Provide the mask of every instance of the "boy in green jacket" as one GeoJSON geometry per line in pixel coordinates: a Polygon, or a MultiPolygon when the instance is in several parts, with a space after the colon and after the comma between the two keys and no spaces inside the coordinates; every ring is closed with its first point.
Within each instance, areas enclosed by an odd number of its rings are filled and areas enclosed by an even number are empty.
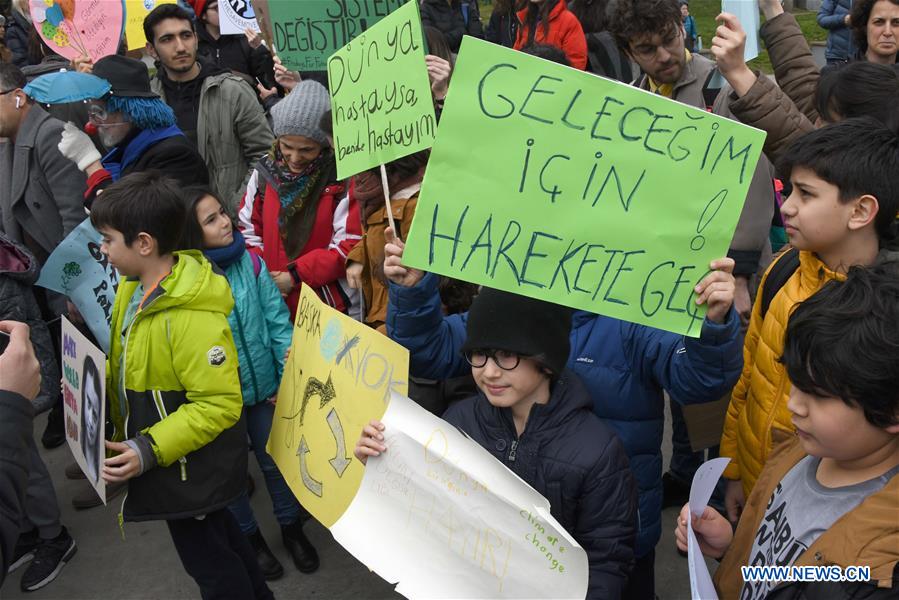
{"type": "Polygon", "coordinates": [[[150,172],[129,175],[105,189],[92,206],[91,221],[103,236],[101,251],[122,276],[112,311],[110,354],[107,361],[107,392],[113,435],[106,448],[114,455],[106,459],[102,476],[107,483],[129,481],[129,488],[119,521],[165,520],[185,570],[197,581],[203,598],[272,598],[252,549],[226,506],[242,493],[247,479],[247,447],[236,351],[227,319],[234,303],[227,282],[198,251],[175,252],[187,216],[176,181],[150,172]]]}

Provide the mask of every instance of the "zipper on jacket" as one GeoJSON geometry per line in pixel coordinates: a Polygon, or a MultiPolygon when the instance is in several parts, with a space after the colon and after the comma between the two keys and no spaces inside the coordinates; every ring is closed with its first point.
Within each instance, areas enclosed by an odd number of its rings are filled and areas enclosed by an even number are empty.
{"type": "Polygon", "coordinates": [[[510,452],[508,456],[508,462],[515,462],[516,458],[516,453],[519,442],[518,440],[512,440],[510,448],[510,452]]]}
{"type": "MultiPolygon", "coordinates": [[[[150,392],[154,399],[154,404],[156,405],[157,411],[160,417],[160,421],[168,417],[168,414],[165,408],[160,391],[154,390],[150,392]]],[[[180,466],[181,481],[187,481],[186,463],[187,463],[186,457],[183,456],[178,459],[180,466]]]]}
{"type": "MultiPolygon", "coordinates": [[[[244,351],[245,356],[249,357],[249,347],[245,339],[243,326],[236,304],[234,308],[234,313],[237,324],[238,334],[239,339],[244,351]]],[[[254,395],[253,401],[255,403],[259,401],[259,397],[258,384],[254,368],[251,360],[247,360],[247,365],[250,372],[251,382],[253,387],[254,395]]]]}

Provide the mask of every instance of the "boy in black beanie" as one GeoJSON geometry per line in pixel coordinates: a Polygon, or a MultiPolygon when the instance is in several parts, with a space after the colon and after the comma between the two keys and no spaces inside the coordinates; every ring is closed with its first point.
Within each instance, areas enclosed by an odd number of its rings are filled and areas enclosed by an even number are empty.
{"type": "MultiPolygon", "coordinates": [[[[550,501],[552,514],[587,552],[589,563],[589,594],[590,598],[619,598],[628,579],[633,557],[636,528],[636,487],[624,449],[616,435],[593,412],[593,401],[578,377],[565,368],[570,349],[571,312],[568,308],[502,291],[484,288],[474,301],[469,312],[466,341],[463,351],[480,394],[452,405],[443,418],[466,433],[550,501]]],[[[363,431],[354,453],[361,462],[385,451],[382,422],[372,421],[363,431]]]]}

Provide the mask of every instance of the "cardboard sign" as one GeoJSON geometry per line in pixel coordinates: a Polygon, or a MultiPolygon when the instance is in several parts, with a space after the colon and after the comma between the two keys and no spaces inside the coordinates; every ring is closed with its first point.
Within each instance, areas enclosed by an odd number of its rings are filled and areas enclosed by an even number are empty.
{"type": "Polygon", "coordinates": [[[302,285],[290,353],[278,393],[278,401],[267,448],[293,492],[306,509],[326,527],[330,527],[350,504],[362,479],[363,467],[353,456],[353,448],[364,425],[383,414],[392,392],[407,393],[408,352],[387,337],[323,303],[310,287],[302,285]]]}
{"type": "Polygon", "coordinates": [[[36,284],[67,296],[78,309],[103,351],[108,353],[111,315],[119,279],[118,271],[109,264],[108,258],[100,251],[101,236],[87,218],[67,236],[51,254],[42,269],[36,284]]]}
{"type": "Polygon", "coordinates": [[[252,0],[257,13],[267,13],[271,25],[272,39],[276,53],[288,69],[299,71],[325,71],[328,57],[403,4],[404,0],[261,0],[268,10],[260,6],[260,0],[252,0]]]}
{"type": "Polygon", "coordinates": [[[128,50],[132,50],[144,48],[147,42],[143,28],[143,23],[146,16],[159,5],[166,4],[174,4],[177,0],[125,0],[125,32],[128,50]]]}
{"type": "Polygon", "coordinates": [[[106,356],[76,329],[64,316],[62,322],[62,353],[64,412],[66,439],[76,461],[105,505],[105,483],[101,476],[105,454],[104,437],[105,417],[105,366],[106,356]]]}
{"type": "Polygon", "coordinates": [[[424,270],[694,337],[699,335],[706,308],[695,305],[694,287],[708,272],[709,263],[727,253],[765,139],[763,132],[657,95],[466,36],[463,41],[404,254],[404,264],[424,270]]]}
{"type": "Polygon", "coordinates": [[[31,17],[38,34],[54,52],[69,59],[74,59],[83,55],[87,56],[94,62],[105,56],[115,54],[120,42],[124,25],[124,7],[123,0],[30,0],[29,4],[31,17]]]}
{"type": "Polygon", "coordinates": [[[394,395],[383,418],[386,450],[380,457],[369,457],[360,491],[346,512],[331,529],[334,538],[363,563],[390,583],[398,583],[396,591],[410,598],[585,598],[588,585],[588,561],[586,553],[551,515],[549,502],[463,433],[401,395],[394,395]]]}
{"type": "Polygon", "coordinates": [[[412,0],[355,40],[339,50],[327,62],[338,177],[342,179],[432,146],[436,130],[436,120],[425,59],[425,48],[417,1],[412,0]]]}
{"type": "Polygon", "coordinates": [[[221,34],[225,35],[230,34],[238,34],[243,35],[247,29],[251,29],[255,31],[259,31],[259,26],[256,20],[255,12],[250,0],[219,0],[218,9],[219,7],[220,30],[221,34]]]}

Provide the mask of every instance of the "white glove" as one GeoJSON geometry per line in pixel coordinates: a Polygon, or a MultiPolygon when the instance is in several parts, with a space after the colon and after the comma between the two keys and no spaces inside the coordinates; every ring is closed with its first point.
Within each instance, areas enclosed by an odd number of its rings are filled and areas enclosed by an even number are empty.
{"type": "Polygon", "coordinates": [[[58,148],[62,155],[76,163],[79,170],[84,171],[93,163],[101,160],[101,155],[96,149],[92,141],[88,135],[79,129],[71,122],[67,122],[64,127],[58,148]]]}

